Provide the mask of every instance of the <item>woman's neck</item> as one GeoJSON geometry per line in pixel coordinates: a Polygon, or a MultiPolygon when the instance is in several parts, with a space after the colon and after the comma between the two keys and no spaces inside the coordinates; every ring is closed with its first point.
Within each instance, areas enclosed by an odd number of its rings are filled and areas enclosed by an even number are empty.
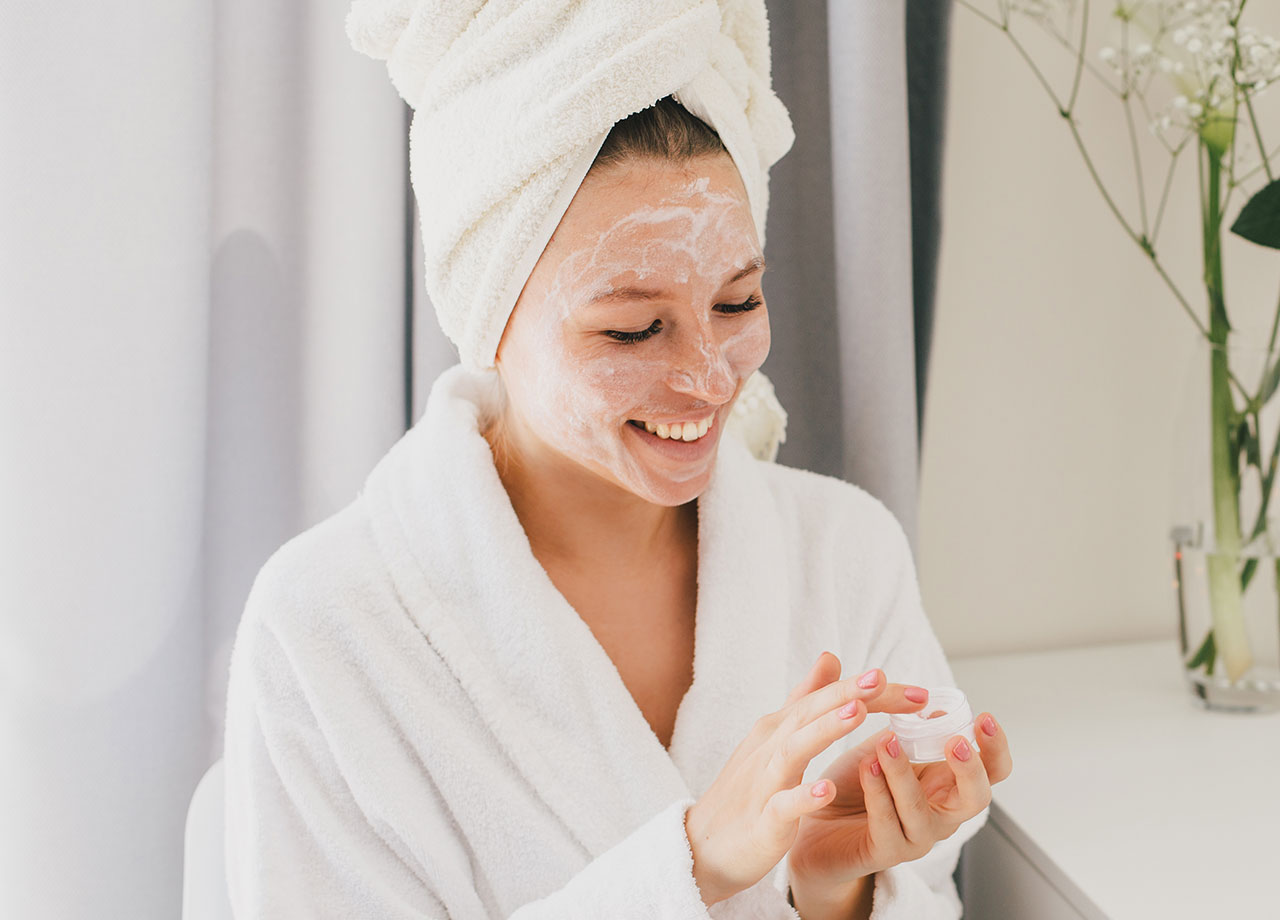
{"type": "Polygon", "coordinates": [[[692,550],[696,555],[697,537],[697,500],[671,507],[651,503],[587,470],[544,445],[531,444],[522,439],[519,432],[493,424],[483,433],[492,448],[498,473],[537,558],[594,571],[621,573],[650,571],[655,561],[692,550]]]}

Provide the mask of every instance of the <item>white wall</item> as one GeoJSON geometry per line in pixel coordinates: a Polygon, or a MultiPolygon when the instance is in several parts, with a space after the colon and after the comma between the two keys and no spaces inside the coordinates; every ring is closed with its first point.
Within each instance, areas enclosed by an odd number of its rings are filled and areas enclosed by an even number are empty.
{"type": "MultiPolygon", "coordinates": [[[[952,656],[1175,635],[1175,614],[1168,540],[1173,495],[1170,445],[1197,333],[1157,275],[1106,208],[1054,106],[1006,37],[959,6],[953,17],[939,287],[922,461],[919,567],[924,600],[942,644],[952,656]]],[[[1120,104],[1085,77],[1079,109],[1090,154],[1127,211],[1137,220],[1131,157],[1120,104]]],[[[1157,251],[1203,318],[1193,149],[1181,158],[1157,251]]],[[[1252,311],[1268,319],[1276,306],[1280,256],[1231,237],[1226,244],[1228,307],[1233,319],[1252,311]]],[[[1280,37],[1280,4],[1253,3],[1244,21],[1280,37]]],[[[1065,98],[1071,75],[1065,53],[1041,41],[1032,50],[1059,64],[1053,77],[1065,98]]],[[[1264,100],[1272,130],[1263,139],[1273,149],[1280,141],[1279,86],[1264,100]]],[[[1094,35],[1110,34],[1109,3],[1093,3],[1094,35]]],[[[1148,173],[1149,205],[1153,213],[1164,172],[1148,173]]],[[[1138,131],[1145,144],[1150,139],[1141,118],[1138,131]]]]}

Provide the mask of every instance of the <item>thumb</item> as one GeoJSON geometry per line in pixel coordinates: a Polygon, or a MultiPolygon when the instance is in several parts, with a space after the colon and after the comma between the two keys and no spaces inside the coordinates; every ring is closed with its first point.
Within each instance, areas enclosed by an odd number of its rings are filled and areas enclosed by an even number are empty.
{"type": "Polygon", "coordinates": [[[818,689],[839,678],[841,671],[841,665],[837,656],[828,651],[824,651],[818,657],[814,665],[802,680],[791,692],[787,698],[785,705],[789,705],[818,689]]]}

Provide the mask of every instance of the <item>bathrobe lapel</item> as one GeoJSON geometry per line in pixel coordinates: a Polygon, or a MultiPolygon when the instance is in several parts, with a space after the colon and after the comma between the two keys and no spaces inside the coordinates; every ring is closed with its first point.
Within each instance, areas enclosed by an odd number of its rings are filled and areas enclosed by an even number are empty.
{"type": "Polygon", "coordinates": [[[722,438],[710,486],[699,499],[699,560],[693,684],[679,706],[670,752],[663,747],[632,698],[610,658],[537,561],[495,469],[488,444],[479,433],[479,418],[495,396],[496,372],[471,372],[458,364],[436,379],[423,417],[379,463],[364,487],[374,534],[405,607],[421,635],[464,691],[519,773],[587,851],[597,856],[676,798],[701,796],[759,716],[781,707],[785,699],[786,623],[785,547],[781,543],[781,521],[755,459],[733,435],[722,438]]]}

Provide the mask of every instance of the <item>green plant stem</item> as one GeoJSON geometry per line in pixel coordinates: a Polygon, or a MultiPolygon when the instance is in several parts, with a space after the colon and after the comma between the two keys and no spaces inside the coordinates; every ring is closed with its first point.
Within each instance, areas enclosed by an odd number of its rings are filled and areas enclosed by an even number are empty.
{"type": "MultiPolygon", "coordinates": [[[[1256,115],[1249,90],[1236,83],[1235,87],[1243,97],[1253,133],[1258,147],[1259,154],[1262,158],[1262,163],[1268,182],[1275,181],[1271,170],[1266,147],[1261,136],[1256,115]]],[[[1233,52],[1232,75],[1233,83],[1235,83],[1234,73],[1239,66],[1239,46],[1237,41],[1233,52]]],[[[1239,20],[1247,0],[1243,0],[1231,23],[1232,27],[1238,29],[1239,20]]]]}
{"type": "Polygon", "coordinates": [[[1066,107],[1068,111],[1074,112],[1084,64],[1085,50],[1087,43],[1087,33],[1090,4],[1089,0],[1083,0],[1082,10],[1081,35],[1076,67],[1071,93],[1066,107]]]}
{"type": "MultiPolygon", "coordinates": [[[[1135,231],[1121,212],[1099,176],[1081,136],[1072,109],[1063,105],[1051,86],[1030,55],[1009,29],[1007,18],[1003,23],[983,14],[965,0],[955,0],[962,6],[972,11],[982,19],[1002,31],[1028,65],[1065,120],[1092,179],[1110,210],[1129,236],[1149,258],[1154,268],[1171,292],[1202,338],[1211,342],[1210,332],[1196,315],[1190,304],[1159,261],[1151,240],[1135,231]]],[[[1244,399],[1250,398],[1247,391],[1228,366],[1226,371],[1228,378],[1237,388],[1244,399]]],[[[1083,40],[1077,59],[1077,65],[1084,59],[1083,40]]]]}
{"type": "MultiPolygon", "coordinates": [[[[1126,64],[1122,100],[1136,177],[1140,218],[1143,238],[1149,239],[1151,235],[1146,204],[1145,182],[1132,109],[1132,96],[1135,89],[1130,77],[1130,72],[1126,64]]],[[[1129,60],[1129,22],[1126,18],[1121,24],[1122,42],[1122,53],[1126,62],[1129,60]]]]}
{"type": "Polygon", "coordinates": [[[1227,353],[1225,348],[1230,328],[1225,308],[1220,232],[1219,193],[1221,182],[1221,160],[1201,141],[1201,151],[1208,158],[1207,181],[1201,185],[1204,246],[1205,283],[1210,305],[1211,448],[1216,551],[1207,556],[1210,598],[1215,644],[1231,680],[1238,680],[1253,664],[1244,626],[1241,584],[1237,568],[1241,546],[1241,533],[1238,502],[1239,490],[1238,459],[1230,444],[1230,434],[1236,414],[1230,391],[1227,353]]]}
{"type": "Polygon", "coordinates": [[[1235,185],[1241,185],[1260,170],[1265,170],[1268,176],[1270,176],[1270,169],[1269,164],[1271,157],[1280,156],[1280,145],[1273,150],[1267,153],[1263,153],[1262,161],[1247,172],[1237,177],[1234,181],[1235,185]]]}
{"type": "Polygon", "coordinates": [[[1155,247],[1163,217],[1173,176],[1177,162],[1186,142],[1185,141],[1171,152],[1170,164],[1166,176],[1150,240],[1151,246],[1155,247]]]}

